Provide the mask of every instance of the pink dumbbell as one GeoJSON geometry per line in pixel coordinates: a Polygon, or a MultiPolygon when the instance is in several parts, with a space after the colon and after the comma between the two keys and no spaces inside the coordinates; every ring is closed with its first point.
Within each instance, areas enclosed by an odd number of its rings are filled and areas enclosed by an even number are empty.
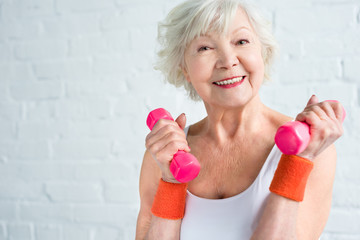
{"type": "MultiPolygon", "coordinates": [[[[197,159],[191,154],[181,150],[174,154],[174,155],[170,165],[170,170],[176,180],[183,183],[189,182],[198,176],[200,169],[200,165],[197,159]]],[[[158,108],[150,112],[147,118],[147,125],[149,128],[151,130],[159,119],[166,119],[174,121],[169,112],[162,108],[158,108]]]]}
{"type": "MultiPolygon", "coordinates": [[[[292,121],[293,122],[288,122],[281,126],[277,131],[275,137],[275,142],[278,147],[282,153],[289,155],[296,155],[300,153],[305,150],[309,143],[310,139],[310,129],[309,125],[304,122],[292,121]]],[[[343,109],[343,114],[342,121],[344,121],[346,114],[344,107],[343,109]]],[[[337,102],[336,100],[326,100],[331,101],[337,102]]]]}

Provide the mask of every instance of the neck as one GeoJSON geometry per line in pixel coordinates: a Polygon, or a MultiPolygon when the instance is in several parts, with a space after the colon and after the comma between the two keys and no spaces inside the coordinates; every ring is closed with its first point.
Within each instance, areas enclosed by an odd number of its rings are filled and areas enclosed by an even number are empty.
{"type": "Polygon", "coordinates": [[[205,103],[205,105],[208,116],[204,121],[204,127],[203,129],[205,134],[210,136],[214,139],[219,143],[223,143],[229,140],[233,140],[240,137],[248,136],[249,134],[258,132],[262,129],[261,124],[267,108],[261,101],[259,96],[256,96],[243,106],[230,108],[215,106],[210,105],[205,103]]]}

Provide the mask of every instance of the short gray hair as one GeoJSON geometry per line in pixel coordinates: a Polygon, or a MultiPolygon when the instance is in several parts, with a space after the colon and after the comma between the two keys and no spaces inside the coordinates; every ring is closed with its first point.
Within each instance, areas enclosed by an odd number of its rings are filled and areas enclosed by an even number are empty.
{"type": "Polygon", "coordinates": [[[187,91],[191,99],[196,101],[201,99],[191,84],[186,79],[181,68],[185,67],[184,54],[187,46],[193,39],[210,31],[214,31],[221,34],[227,31],[229,25],[239,7],[242,8],[247,15],[250,22],[262,45],[262,55],[265,67],[264,79],[269,79],[274,56],[277,50],[277,44],[272,34],[271,23],[263,18],[253,6],[238,0],[189,0],[172,9],[164,20],[158,24],[158,39],[160,46],[158,53],[158,60],[154,68],[160,70],[164,75],[166,81],[178,87],[184,87],[187,91]]]}

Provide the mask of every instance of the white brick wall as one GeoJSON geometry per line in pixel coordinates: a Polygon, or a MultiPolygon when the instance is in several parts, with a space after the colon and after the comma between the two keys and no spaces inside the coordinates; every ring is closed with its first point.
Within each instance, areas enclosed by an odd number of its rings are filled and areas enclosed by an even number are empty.
{"type": "MultiPolygon", "coordinates": [[[[0,0],[0,240],[108,240],[133,239],[139,202],[137,190],[139,173],[144,149],[144,139],[148,131],[144,122],[150,109],[161,106],[169,109],[174,116],[186,111],[189,125],[202,118],[205,113],[201,103],[193,103],[185,97],[183,92],[163,83],[159,74],[152,69],[156,46],[156,23],[164,17],[167,11],[180,1],[154,0],[33,0],[29,1],[11,0],[0,0]]],[[[281,54],[277,61],[272,82],[265,85],[261,91],[263,101],[275,109],[294,116],[301,110],[312,93],[317,94],[320,99],[339,99],[344,105],[348,114],[345,123],[345,135],[337,143],[339,157],[334,192],[333,206],[323,239],[360,239],[360,179],[359,175],[360,107],[360,0],[326,0],[280,1],[253,0],[274,23],[274,32],[281,46],[281,54]]]]}

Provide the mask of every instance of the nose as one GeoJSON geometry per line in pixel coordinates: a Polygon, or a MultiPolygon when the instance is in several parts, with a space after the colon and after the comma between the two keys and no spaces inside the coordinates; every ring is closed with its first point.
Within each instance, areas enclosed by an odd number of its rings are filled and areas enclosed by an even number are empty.
{"type": "Polygon", "coordinates": [[[239,60],[237,56],[235,50],[230,47],[224,47],[219,51],[218,56],[216,67],[220,69],[225,69],[227,70],[232,68],[238,65],[239,64],[239,60]]]}

